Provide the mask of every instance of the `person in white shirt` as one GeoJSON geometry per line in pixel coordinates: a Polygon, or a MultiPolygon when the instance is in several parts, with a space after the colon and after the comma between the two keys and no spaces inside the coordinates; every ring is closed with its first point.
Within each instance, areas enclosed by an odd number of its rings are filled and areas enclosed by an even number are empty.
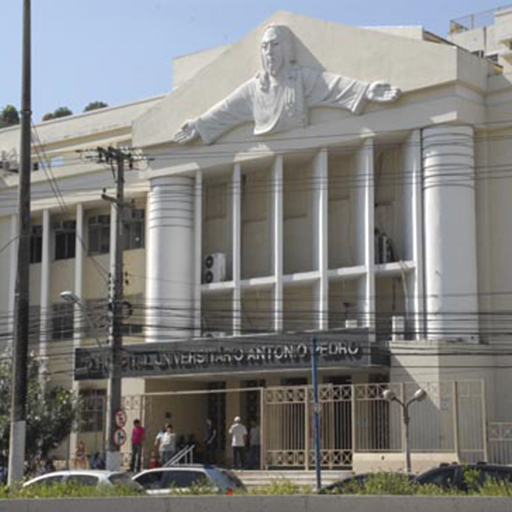
{"type": "Polygon", "coordinates": [[[174,433],[172,425],[168,423],[166,431],[161,440],[160,447],[162,455],[162,467],[172,458],[176,451],[176,434],[174,433]]]}
{"type": "Polygon", "coordinates": [[[234,424],[229,428],[229,433],[232,437],[233,461],[234,468],[239,469],[243,469],[244,465],[244,454],[247,438],[248,433],[246,427],[242,424],[241,419],[238,415],[234,420],[234,424]]]}

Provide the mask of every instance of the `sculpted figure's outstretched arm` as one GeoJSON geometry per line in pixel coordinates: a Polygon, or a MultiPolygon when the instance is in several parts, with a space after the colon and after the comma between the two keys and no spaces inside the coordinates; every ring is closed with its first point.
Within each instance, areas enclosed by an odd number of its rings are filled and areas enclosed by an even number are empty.
{"type": "Polygon", "coordinates": [[[377,81],[370,84],[366,92],[366,98],[370,101],[374,102],[383,103],[392,102],[397,100],[401,93],[400,89],[392,86],[385,82],[377,81]]]}
{"type": "Polygon", "coordinates": [[[196,139],[200,135],[197,129],[196,124],[194,120],[189,120],[183,124],[178,132],[176,132],[173,138],[173,141],[179,144],[186,144],[196,139]]]}

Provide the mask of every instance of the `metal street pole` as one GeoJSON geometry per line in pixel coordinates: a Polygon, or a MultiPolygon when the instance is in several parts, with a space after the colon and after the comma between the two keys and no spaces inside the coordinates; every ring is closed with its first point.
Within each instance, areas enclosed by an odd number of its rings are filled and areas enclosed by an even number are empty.
{"type": "Polygon", "coordinates": [[[116,196],[115,200],[116,210],[114,261],[114,276],[111,306],[112,310],[112,326],[110,338],[112,356],[111,369],[109,379],[109,439],[107,457],[107,469],[119,471],[121,464],[119,446],[115,443],[116,421],[116,413],[121,407],[121,393],[122,327],[123,278],[123,234],[124,186],[124,155],[116,150],[115,157],[117,163],[116,190],[116,196]]]}
{"type": "MultiPolygon", "coordinates": [[[[321,449],[320,442],[321,444],[320,429],[320,407],[318,396],[318,361],[317,338],[313,337],[311,341],[312,376],[313,389],[314,431],[315,461],[316,484],[317,490],[321,490],[321,449]]],[[[306,397],[306,401],[310,398],[306,397]]],[[[309,457],[308,453],[305,457],[309,457]]]]}
{"type": "Polygon", "coordinates": [[[402,402],[392,390],[388,389],[384,391],[382,396],[386,401],[398,403],[402,409],[402,417],[405,430],[405,446],[406,468],[406,473],[411,473],[412,469],[411,456],[410,429],[410,421],[409,408],[413,402],[422,402],[427,396],[426,390],[419,388],[410,400],[402,402]]]}
{"type": "Polygon", "coordinates": [[[23,0],[23,48],[22,81],[20,158],[19,199],[19,231],[15,302],[15,317],[13,346],[13,377],[9,455],[8,484],[12,485],[21,480],[24,474],[26,435],[27,364],[28,360],[29,314],[30,237],[31,233],[30,217],[31,177],[31,4],[30,0],[23,0]]]}

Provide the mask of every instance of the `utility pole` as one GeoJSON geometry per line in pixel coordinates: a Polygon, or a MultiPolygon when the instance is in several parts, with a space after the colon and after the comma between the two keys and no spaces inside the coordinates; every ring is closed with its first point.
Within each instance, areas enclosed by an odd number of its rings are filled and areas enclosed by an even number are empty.
{"type": "MultiPolygon", "coordinates": [[[[320,420],[321,406],[319,402],[318,389],[318,355],[317,338],[313,337],[311,341],[312,378],[313,390],[314,423],[314,436],[315,458],[315,464],[316,486],[318,492],[321,488],[321,445],[320,420]]],[[[306,454],[307,457],[310,454],[306,454]]]]}
{"type": "Polygon", "coordinates": [[[116,185],[116,197],[111,197],[104,193],[100,195],[102,199],[116,205],[115,246],[110,249],[114,251],[114,273],[110,304],[111,310],[111,327],[109,339],[111,347],[111,363],[109,379],[109,430],[106,466],[108,470],[118,471],[121,465],[120,454],[120,448],[116,441],[116,412],[121,409],[121,395],[122,379],[121,370],[123,335],[122,330],[123,310],[123,287],[124,273],[123,269],[124,215],[125,208],[132,208],[131,203],[126,203],[124,199],[124,180],[125,162],[129,164],[131,170],[135,161],[147,159],[130,151],[111,147],[105,148],[99,147],[92,151],[88,150],[84,152],[87,159],[95,158],[98,163],[106,163],[111,165],[116,185]]]}
{"type": "Polygon", "coordinates": [[[31,0],[23,0],[23,45],[21,118],[20,157],[19,199],[19,231],[15,302],[15,317],[13,347],[13,369],[8,478],[9,485],[15,484],[23,478],[25,461],[26,427],[27,373],[29,324],[29,289],[30,245],[31,227],[30,222],[31,172],[31,0]]]}

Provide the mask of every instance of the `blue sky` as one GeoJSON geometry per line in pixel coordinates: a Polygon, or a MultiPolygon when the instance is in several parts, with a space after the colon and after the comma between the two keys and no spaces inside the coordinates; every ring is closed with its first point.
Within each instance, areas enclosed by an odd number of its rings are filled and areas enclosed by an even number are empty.
{"type": "MultiPolygon", "coordinates": [[[[102,100],[113,106],[164,93],[172,87],[172,61],[174,57],[219,45],[234,42],[278,10],[287,10],[322,19],[352,25],[420,25],[442,36],[446,35],[451,19],[506,4],[476,0],[244,0],[33,0],[33,102],[34,120],[38,122],[44,113],[65,105],[78,114],[89,101],[102,100]]],[[[0,83],[0,107],[10,102],[19,108],[20,98],[21,50],[21,0],[3,0],[1,10],[0,48],[4,57],[0,83]]]]}

